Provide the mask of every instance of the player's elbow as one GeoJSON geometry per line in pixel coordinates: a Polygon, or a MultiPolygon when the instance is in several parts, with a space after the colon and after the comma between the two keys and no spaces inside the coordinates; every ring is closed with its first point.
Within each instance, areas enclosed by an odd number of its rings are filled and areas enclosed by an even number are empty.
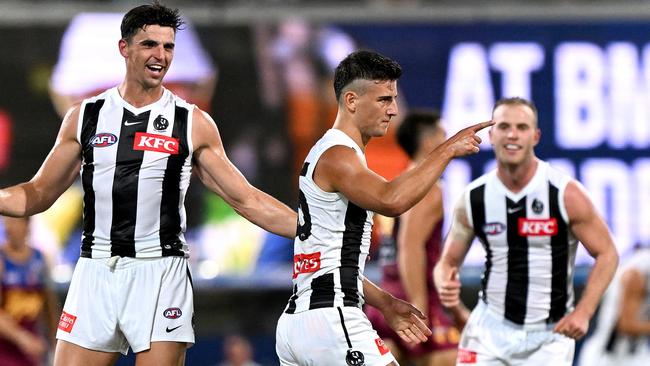
{"type": "Polygon", "coordinates": [[[408,210],[412,205],[399,194],[393,194],[387,193],[382,196],[383,198],[381,202],[378,210],[373,210],[385,216],[391,217],[395,217],[399,216],[408,210]]]}
{"type": "Polygon", "coordinates": [[[637,321],[626,316],[622,316],[619,320],[616,325],[616,329],[618,333],[624,336],[633,337],[643,336],[645,335],[642,329],[637,326],[637,321]]]}
{"type": "Polygon", "coordinates": [[[598,259],[602,259],[603,262],[608,264],[610,268],[614,271],[618,268],[619,260],[619,255],[614,244],[607,246],[607,249],[598,255],[598,259]]]}

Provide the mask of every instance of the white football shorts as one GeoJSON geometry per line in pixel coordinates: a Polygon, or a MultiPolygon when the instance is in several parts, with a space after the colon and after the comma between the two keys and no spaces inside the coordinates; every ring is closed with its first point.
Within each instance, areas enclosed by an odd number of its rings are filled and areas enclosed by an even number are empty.
{"type": "Polygon", "coordinates": [[[294,314],[283,313],[278,322],[276,333],[276,349],[281,365],[286,366],[320,366],[334,366],[338,365],[361,366],[385,366],[393,362],[397,363],[394,357],[373,328],[363,311],[356,307],[333,307],[309,310],[294,314]]]}
{"type": "Polygon", "coordinates": [[[457,360],[457,365],[488,366],[502,366],[506,365],[519,366],[541,365],[564,366],[571,366],[573,362],[575,344],[574,340],[558,333],[552,332],[553,324],[517,325],[492,312],[483,301],[479,300],[468,321],[463,331],[459,345],[457,360]]]}
{"type": "Polygon", "coordinates": [[[188,347],[194,343],[193,316],[193,295],[190,270],[186,258],[178,257],[148,258],[122,258],[98,259],[80,258],[74,272],[58,327],[56,338],[93,350],[127,354],[129,345],[135,353],[150,349],[150,342],[165,341],[188,343],[188,347]]]}

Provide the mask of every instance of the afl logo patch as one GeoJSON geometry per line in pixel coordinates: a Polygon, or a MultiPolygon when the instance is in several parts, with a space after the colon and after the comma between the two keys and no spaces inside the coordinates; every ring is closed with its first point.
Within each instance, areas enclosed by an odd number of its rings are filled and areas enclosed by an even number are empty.
{"type": "Polygon", "coordinates": [[[158,131],[164,130],[168,128],[169,124],[168,120],[161,115],[159,115],[154,119],[153,123],[154,129],[158,131]]]}
{"type": "Polygon", "coordinates": [[[165,310],[164,309],[163,315],[165,318],[172,319],[176,319],[182,316],[182,312],[180,308],[174,307],[173,308],[169,308],[165,310]]]}
{"type": "Polygon", "coordinates": [[[114,134],[108,133],[100,133],[91,137],[90,141],[90,145],[93,147],[105,147],[110,146],[116,143],[117,142],[117,138],[114,134]]]}
{"type": "Polygon", "coordinates": [[[535,198],[532,204],[532,209],[535,214],[540,214],[543,212],[544,206],[542,202],[535,198]]]}
{"type": "Polygon", "coordinates": [[[491,222],[483,225],[483,232],[487,235],[496,235],[501,233],[506,229],[506,225],[502,223],[498,222],[491,222]]]}

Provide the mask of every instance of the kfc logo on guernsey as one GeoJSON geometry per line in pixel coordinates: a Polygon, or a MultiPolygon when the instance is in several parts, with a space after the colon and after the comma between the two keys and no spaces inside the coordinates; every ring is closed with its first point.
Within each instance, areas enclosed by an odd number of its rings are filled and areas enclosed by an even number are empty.
{"type": "Polygon", "coordinates": [[[317,253],[301,254],[294,255],[293,278],[296,278],[299,274],[306,273],[310,273],[315,272],[319,270],[321,265],[321,252],[315,252],[317,253]]]}
{"type": "Polygon", "coordinates": [[[173,308],[169,308],[165,310],[164,309],[163,315],[165,318],[172,319],[176,319],[181,317],[182,316],[182,312],[180,308],[174,307],[173,308]]]}
{"type": "Polygon", "coordinates": [[[135,135],[133,150],[151,151],[165,153],[175,155],[179,153],[179,140],[171,137],[161,135],[138,132],[135,135]]]}
{"type": "Polygon", "coordinates": [[[535,219],[519,218],[518,223],[518,232],[520,236],[553,236],[558,233],[558,229],[557,222],[556,218],[542,219],[535,219]]]}
{"type": "Polygon", "coordinates": [[[58,329],[59,329],[65,332],[70,333],[73,328],[75,322],[77,317],[73,315],[69,314],[64,311],[63,311],[60,317],[60,320],[58,324],[58,329]]]}
{"type": "Polygon", "coordinates": [[[90,140],[90,145],[94,147],[105,147],[110,146],[116,143],[117,142],[117,138],[114,134],[108,133],[101,133],[94,135],[90,140]]]}

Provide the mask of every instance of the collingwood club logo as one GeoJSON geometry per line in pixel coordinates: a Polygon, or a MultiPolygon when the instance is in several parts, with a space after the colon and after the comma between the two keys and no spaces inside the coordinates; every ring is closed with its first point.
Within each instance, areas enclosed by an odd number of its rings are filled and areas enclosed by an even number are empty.
{"type": "Polygon", "coordinates": [[[346,362],[348,366],[363,366],[365,365],[363,352],[358,351],[350,350],[347,351],[346,360],[346,362]]]}
{"type": "Polygon", "coordinates": [[[161,115],[159,115],[154,119],[153,123],[154,129],[158,131],[166,130],[169,126],[169,121],[161,115]]]}

